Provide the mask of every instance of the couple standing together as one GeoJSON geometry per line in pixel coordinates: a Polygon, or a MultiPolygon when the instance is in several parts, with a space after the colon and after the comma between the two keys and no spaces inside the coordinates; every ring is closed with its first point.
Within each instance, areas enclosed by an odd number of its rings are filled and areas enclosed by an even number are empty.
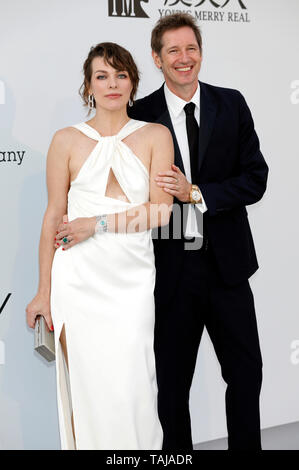
{"type": "Polygon", "coordinates": [[[261,448],[260,434],[259,397],[262,379],[262,365],[253,298],[248,279],[258,268],[255,251],[245,206],[257,202],[265,193],[268,169],[261,152],[250,111],[242,95],[235,90],[216,87],[197,81],[202,59],[202,43],[199,28],[191,15],[179,13],[159,19],[151,34],[152,53],[155,64],[163,73],[165,81],[161,88],[144,98],[133,102],[139,80],[138,70],[129,52],[114,43],[102,43],[92,48],[84,64],[84,81],[80,93],[86,105],[95,109],[95,115],[89,121],[56,131],[47,156],[48,206],[44,217],[39,250],[40,272],[38,293],[26,308],[28,325],[33,328],[37,314],[42,314],[55,333],[57,396],[62,449],[153,449],[192,450],[189,395],[200,340],[205,325],[212,341],[226,385],[226,409],[229,449],[256,450],[261,448]],[[203,218],[203,240],[200,232],[203,218]]]}

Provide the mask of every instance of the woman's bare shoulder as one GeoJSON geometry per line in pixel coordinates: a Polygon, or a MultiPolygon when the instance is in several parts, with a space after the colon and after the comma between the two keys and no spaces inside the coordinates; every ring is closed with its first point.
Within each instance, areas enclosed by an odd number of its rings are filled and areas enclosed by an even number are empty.
{"type": "Polygon", "coordinates": [[[157,139],[161,139],[166,140],[172,139],[171,133],[169,129],[165,126],[161,124],[157,123],[147,123],[147,124],[148,125],[144,126],[144,129],[147,134],[149,138],[153,139],[154,142],[157,142],[157,139]]]}
{"type": "Polygon", "coordinates": [[[52,145],[59,148],[69,150],[77,141],[80,137],[80,131],[73,127],[69,126],[67,127],[56,130],[53,136],[52,141],[52,145]]]}
{"type": "Polygon", "coordinates": [[[70,126],[63,128],[59,129],[54,133],[53,138],[53,139],[65,141],[64,140],[72,139],[80,134],[80,131],[75,128],[71,126],[70,126]]]}

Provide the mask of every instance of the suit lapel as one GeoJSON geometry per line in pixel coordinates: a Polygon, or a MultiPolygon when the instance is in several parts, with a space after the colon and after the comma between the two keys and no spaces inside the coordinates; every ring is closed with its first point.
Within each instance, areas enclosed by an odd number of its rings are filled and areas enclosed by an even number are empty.
{"type": "Polygon", "coordinates": [[[179,167],[181,171],[185,174],[185,171],[179,147],[175,133],[165,99],[164,88],[164,83],[158,91],[154,105],[155,114],[157,117],[155,122],[165,125],[170,131],[172,135],[174,144],[175,156],[174,161],[175,165],[179,167]]]}
{"type": "Polygon", "coordinates": [[[212,95],[209,91],[207,85],[204,83],[200,82],[200,117],[199,140],[198,163],[198,173],[200,171],[205,155],[209,142],[214,125],[217,112],[217,105],[216,101],[212,95]]]}
{"type": "Polygon", "coordinates": [[[160,117],[156,122],[165,125],[170,131],[172,135],[174,144],[175,153],[175,157],[174,161],[175,165],[179,167],[181,171],[185,174],[185,171],[179,147],[173,127],[169,113],[168,109],[166,109],[166,110],[160,117]]]}
{"type": "MultiPolygon", "coordinates": [[[[214,125],[217,112],[217,102],[209,90],[207,84],[200,82],[200,118],[199,139],[198,162],[198,173],[200,171],[206,152],[214,125]]],[[[164,83],[155,94],[155,98],[153,104],[153,110],[155,117],[155,122],[165,125],[171,132],[173,139],[175,151],[175,165],[179,167],[181,171],[185,174],[185,171],[179,147],[166,103],[164,91],[164,83]]]]}

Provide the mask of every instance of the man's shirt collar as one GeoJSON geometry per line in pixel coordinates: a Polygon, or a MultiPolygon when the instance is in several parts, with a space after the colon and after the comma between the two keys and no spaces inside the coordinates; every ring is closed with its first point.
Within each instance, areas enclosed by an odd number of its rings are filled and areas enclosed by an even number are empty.
{"type": "MultiPolygon", "coordinates": [[[[170,90],[165,82],[164,86],[164,90],[166,102],[168,107],[174,116],[175,118],[179,116],[179,114],[183,111],[184,107],[187,103],[187,102],[176,95],[171,91],[170,90]]],[[[198,109],[199,109],[200,94],[200,86],[198,82],[198,86],[193,96],[189,102],[193,102],[198,109]]]]}

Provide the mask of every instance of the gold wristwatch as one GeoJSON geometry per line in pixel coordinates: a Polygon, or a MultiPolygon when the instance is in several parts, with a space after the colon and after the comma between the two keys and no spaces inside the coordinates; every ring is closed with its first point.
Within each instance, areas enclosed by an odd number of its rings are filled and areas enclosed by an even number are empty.
{"type": "Polygon", "coordinates": [[[190,192],[190,203],[194,204],[201,203],[202,203],[202,196],[198,186],[193,184],[192,184],[190,192]]]}

